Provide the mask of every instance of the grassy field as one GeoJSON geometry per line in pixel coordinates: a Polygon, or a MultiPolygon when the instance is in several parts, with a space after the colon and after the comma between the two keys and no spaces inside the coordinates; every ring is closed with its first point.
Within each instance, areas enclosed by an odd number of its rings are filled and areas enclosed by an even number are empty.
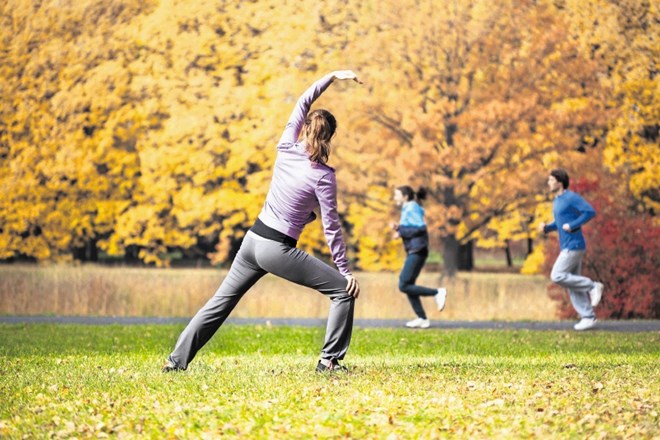
{"type": "Polygon", "coordinates": [[[324,333],[322,328],[250,326],[225,326],[200,353],[185,373],[162,374],[159,369],[180,331],[182,326],[89,326],[40,324],[36,325],[0,325],[0,437],[5,438],[309,438],[583,438],[659,438],[660,334],[656,333],[560,332],[516,331],[356,329],[346,365],[351,369],[349,374],[320,375],[313,372],[324,333]]]}

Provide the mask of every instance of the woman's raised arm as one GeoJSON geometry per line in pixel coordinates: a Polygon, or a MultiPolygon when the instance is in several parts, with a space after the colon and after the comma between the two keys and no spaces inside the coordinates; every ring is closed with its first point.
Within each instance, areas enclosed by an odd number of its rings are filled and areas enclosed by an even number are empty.
{"type": "Polygon", "coordinates": [[[329,86],[335,79],[342,80],[352,80],[361,83],[355,73],[350,70],[335,71],[325,75],[313,83],[299,98],[290,116],[283,133],[278,143],[278,148],[290,146],[297,141],[305,119],[313,103],[329,86]]]}

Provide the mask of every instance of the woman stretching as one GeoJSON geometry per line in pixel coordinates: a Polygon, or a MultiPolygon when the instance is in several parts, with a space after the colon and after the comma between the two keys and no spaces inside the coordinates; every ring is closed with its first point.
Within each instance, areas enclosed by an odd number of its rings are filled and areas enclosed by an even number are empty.
{"type": "Polygon", "coordinates": [[[162,370],[166,372],[186,369],[196,354],[216,332],[246,292],[268,272],[295,283],[315,289],[330,298],[331,302],[324,344],[316,371],[347,370],[337,362],[343,359],[348,349],[352,334],[354,303],[360,292],[359,285],[349,269],[337,210],[335,170],[326,164],[331,151],[331,141],[336,129],[336,120],[328,110],[315,110],[308,114],[311,105],[330,85],[335,79],[360,82],[351,70],[333,72],[324,76],[309,87],[298,100],[277,146],[277,153],[271,185],[262,210],[254,224],[246,235],[226,277],[212,298],[200,309],[180,335],[174,348],[162,370]],[[325,235],[337,270],[295,247],[304,226],[316,218],[314,208],[319,208],[325,235]]]}
{"type": "Polygon", "coordinates": [[[399,224],[391,224],[394,231],[394,238],[402,238],[407,255],[405,262],[400,274],[399,283],[399,290],[406,294],[417,318],[406,323],[406,327],[413,328],[429,328],[430,324],[420,299],[421,296],[433,296],[439,311],[444,310],[446,297],[446,289],[442,287],[435,289],[416,285],[415,283],[423,267],[428,256],[428,247],[429,239],[424,217],[424,210],[420,203],[426,198],[426,191],[422,187],[416,194],[410,186],[402,186],[395,189],[394,196],[394,201],[396,205],[401,207],[401,215],[399,224]]]}

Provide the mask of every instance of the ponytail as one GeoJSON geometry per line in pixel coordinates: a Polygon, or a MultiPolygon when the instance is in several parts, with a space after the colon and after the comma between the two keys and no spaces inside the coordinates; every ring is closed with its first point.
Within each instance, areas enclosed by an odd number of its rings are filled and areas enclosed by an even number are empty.
{"type": "Polygon", "coordinates": [[[395,188],[400,191],[407,200],[411,201],[415,200],[421,205],[424,200],[425,200],[427,195],[427,191],[424,187],[420,187],[416,193],[409,185],[406,185],[395,188]]]}
{"type": "Polygon", "coordinates": [[[330,150],[330,141],[336,130],[336,120],[332,114],[326,110],[320,109],[312,111],[305,119],[303,130],[307,148],[311,161],[325,164],[329,158],[330,150]]]}
{"type": "Polygon", "coordinates": [[[427,194],[427,190],[423,187],[420,187],[416,194],[416,198],[419,204],[423,204],[422,203],[426,198],[427,194]]]}

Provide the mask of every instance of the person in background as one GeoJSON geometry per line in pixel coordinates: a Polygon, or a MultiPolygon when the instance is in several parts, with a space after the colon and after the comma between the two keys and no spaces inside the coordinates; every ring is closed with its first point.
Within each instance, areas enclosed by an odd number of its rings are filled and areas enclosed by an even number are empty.
{"type": "Polygon", "coordinates": [[[336,80],[350,80],[360,82],[354,72],[345,70],[329,73],[312,84],[299,98],[277,145],[277,153],[272,180],[263,208],[251,229],[247,232],[227,275],[216,292],[197,313],[180,335],[162,370],[168,372],[186,369],[197,353],[217,331],[245,293],[265,274],[270,273],[295,283],[315,289],[328,297],[331,302],[325,338],[316,372],[347,371],[340,363],[347,352],[351,339],[353,325],[354,303],[360,292],[359,284],[350,271],[337,210],[337,190],[335,170],[326,164],[331,152],[331,140],[335,133],[337,124],[333,115],[325,109],[310,110],[311,104],[336,80]],[[305,226],[316,218],[314,211],[319,208],[324,231],[336,269],[297,248],[297,241],[305,226]]]}
{"type": "Polygon", "coordinates": [[[423,187],[416,192],[408,185],[396,188],[394,192],[394,203],[402,209],[399,223],[393,223],[394,238],[402,238],[406,254],[406,259],[399,278],[399,290],[406,294],[414,312],[418,317],[406,323],[407,328],[429,328],[430,324],[420,298],[424,296],[434,296],[438,311],[442,311],[445,306],[447,292],[444,287],[432,288],[416,285],[416,281],[425,263],[429,253],[429,239],[424,216],[424,208],[420,205],[426,197],[426,191],[423,187]]]}
{"type": "Polygon", "coordinates": [[[569,176],[566,170],[560,168],[550,171],[547,183],[550,190],[555,196],[553,203],[553,212],[554,220],[551,224],[541,223],[538,229],[545,234],[552,231],[559,231],[560,252],[551,271],[551,281],[567,289],[572,305],[580,317],[580,321],[574,325],[574,329],[580,331],[594,327],[597,321],[594,309],[601,301],[603,290],[603,284],[581,275],[581,264],[586,248],[586,244],[581,227],[594,217],[596,213],[592,206],[581,196],[569,190],[569,176]]]}

